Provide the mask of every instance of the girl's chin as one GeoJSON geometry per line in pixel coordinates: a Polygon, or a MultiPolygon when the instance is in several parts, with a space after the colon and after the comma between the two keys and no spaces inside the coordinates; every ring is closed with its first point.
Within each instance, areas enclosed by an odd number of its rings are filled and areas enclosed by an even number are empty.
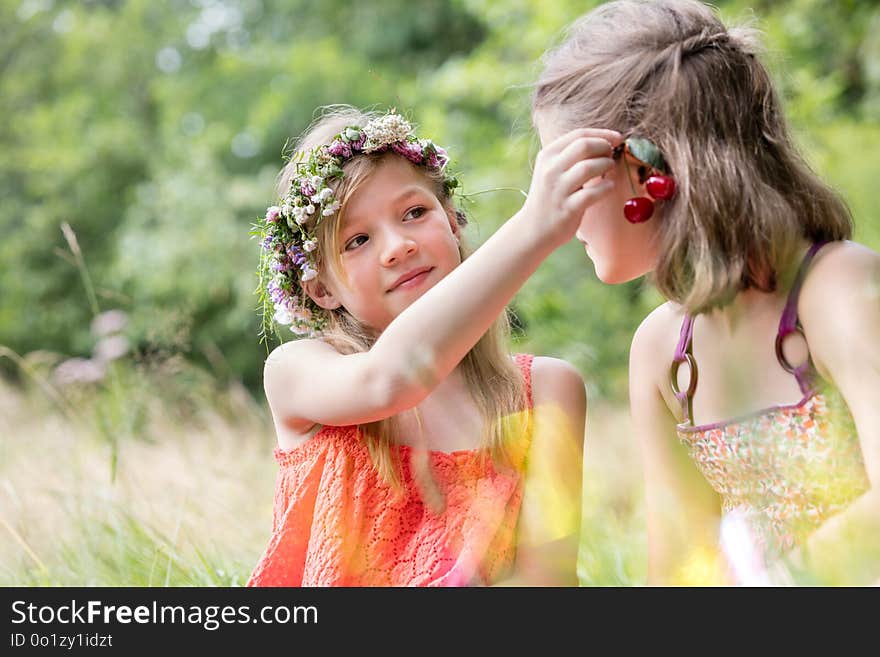
{"type": "Polygon", "coordinates": [[[601,266],[601,262],[598,262],[594,259],[593,261],[597,278],[604,284],[615,285],[626,283],[636,279],[648,272],[636,272],[616,270],[601,266]]]}

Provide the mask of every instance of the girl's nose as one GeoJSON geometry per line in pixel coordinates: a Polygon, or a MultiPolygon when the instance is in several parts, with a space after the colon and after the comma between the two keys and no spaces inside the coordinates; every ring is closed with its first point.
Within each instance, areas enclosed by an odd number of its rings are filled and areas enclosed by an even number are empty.
{"type": "Polygon", "coordinates": [[[393,266],[412,255],[418,251],[418,246],[416,242],[408,236],[393,234],[387,236],[382,255],[382,263],[386,266],[393,266]]]}

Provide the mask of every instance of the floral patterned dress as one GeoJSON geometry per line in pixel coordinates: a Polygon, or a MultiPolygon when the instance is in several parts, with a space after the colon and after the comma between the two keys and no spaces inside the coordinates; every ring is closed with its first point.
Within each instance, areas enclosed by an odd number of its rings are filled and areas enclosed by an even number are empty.
{"type": "Polygon", "coordinates": [[[807,535],[869,488],[857,433],[851,414],[837,390],[821,380],[810,359],[799,367],[792,367],[786,360],[781,348],[782,341],[793,332],[803,332],[797,320],[797,298],[810,263],[823,243],[816,243],[807,252],[787,301],[779,326],[776,354],[781,366],[795,376],[804,396],[795,404],[771,407],[740,418],[712,424],[693,426],[692,399],[696,384],[696,364],[692,352],[693,317],[685,316],[672,370],[673,388],[683,408],[684,420],[678,427],[678,434],[696,465],[713,488],[721,496],[723,512],[743,514],[759,549],[766,556],[783,553],[800,544],[807,535]],[[680,391],[675,380],[678,364],[690,362],[692,379],[689,389],[680,391]]]}

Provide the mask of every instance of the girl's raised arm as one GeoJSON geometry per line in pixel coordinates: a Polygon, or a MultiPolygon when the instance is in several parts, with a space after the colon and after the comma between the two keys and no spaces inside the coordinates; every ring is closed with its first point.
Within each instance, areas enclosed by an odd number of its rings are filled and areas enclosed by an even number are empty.
{"type": "Polygon", "coordinates": [[[550,253],[572,237],[587,206],[611,186],[595,178],[612,167],[611,151],[620,141],[620,135],[612,131],[581,129],[565,134],[544,148],[537,158],[531,188],[524,206],[474,253],[391,322],[368,352],[345,356],[313,339],[277,348],[266,362],[264,384],[274,414],[288,425],[305,429],[314,424],[349,425],[379,420],[416,406],[448,375],[487,330],[513,296],[550,253]]]}

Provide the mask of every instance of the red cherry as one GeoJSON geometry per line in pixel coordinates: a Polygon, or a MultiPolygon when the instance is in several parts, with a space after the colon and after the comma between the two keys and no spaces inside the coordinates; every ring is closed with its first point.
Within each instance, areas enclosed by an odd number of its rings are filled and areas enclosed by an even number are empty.
{"type": "Polygon", "coordinates": [[[643,197],[636,197],[628,200],[624,205],[624,213],[626,220],[633,224],[645,222],[652,216],[654,208],[654,203],[650,199],[643,197]]]}
{"type": "Polygon", "coordinates": [[[647,192],[652,198],[662,200],[668,200],[674,195],[676,186],[673,178],[663,175],[652,175],[646,180],[645,184],[647,192]]]}

